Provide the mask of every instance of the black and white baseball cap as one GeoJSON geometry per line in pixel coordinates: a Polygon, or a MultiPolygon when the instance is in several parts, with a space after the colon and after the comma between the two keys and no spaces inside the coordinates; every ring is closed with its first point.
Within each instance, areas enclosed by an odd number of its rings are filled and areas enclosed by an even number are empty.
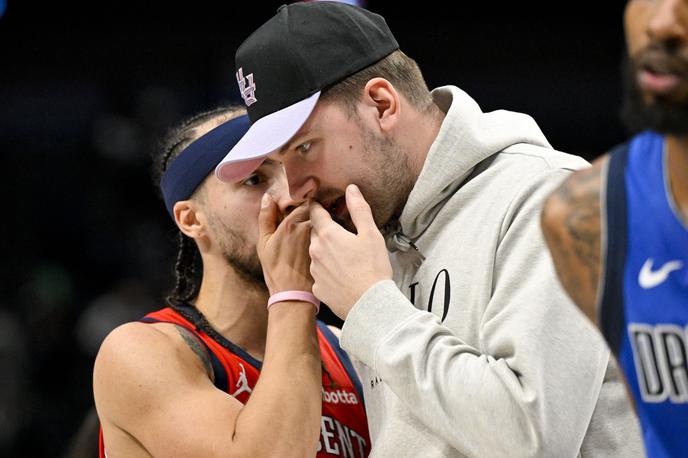
{"type": "Polygon", "coordinates": [[[235,59],[237,82],[251,122],[251,127],[241,140],[232,148],[216,168],[216,176],[223,181],[234,181],[238,179],[231,164],[252,160],[265,156],[285,144],[303,125],[313,110],[323,89],[377,62],[400,48],[383,17],[358,7],[338,2],[323,1],[298,3],[280,7],[275,15],[246,39],[237,50],[235,59]]]}

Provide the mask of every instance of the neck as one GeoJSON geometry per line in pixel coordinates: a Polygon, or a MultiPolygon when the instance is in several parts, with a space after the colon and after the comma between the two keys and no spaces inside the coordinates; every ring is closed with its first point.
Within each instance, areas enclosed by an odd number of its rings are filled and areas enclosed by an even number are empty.
{"type": "Polygon", "coordinates": [[[670,191],[678,209],[684,221],[688,221],[688,137],[681,137],[667,136],[667,153],[669,184],[670,191]]]}
{"type": "MultiPolygon", "coordinates": [[[[407,115],[402,120],[399,125],[396,141],[407,156],[410,176],[409,188],[406,192],[410,193],[422,170],[430,149],[438,135],[443,121],[446,115],[434,102],[431,108],[424,112],[420,112],[407,104],[407,115]]],[[[391,218],[384,224],[387,225],[399,218],[402,213],[408,198],[408,193],[400,201],[391,218]]]]}
{"type": "Polygon", "coordinates": [[[220,256],[204,255],[203,260],[204,272],[200,290],[195,305],[214,329],[224,337],[248,352],[252,356],[262,361],[264,356],[267,326],[267,309],[268,291],[264,285],[252,282],[240,275],[220,256]]]}

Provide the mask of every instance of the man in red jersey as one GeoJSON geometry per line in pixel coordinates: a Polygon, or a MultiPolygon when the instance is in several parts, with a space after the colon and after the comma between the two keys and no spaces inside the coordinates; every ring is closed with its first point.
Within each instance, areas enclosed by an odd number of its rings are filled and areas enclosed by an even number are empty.
{"type": "Polygon", "coordinates": [[[308,206],[290,199],[283,166],[271,161],[243,164],[235,182],[223,183],[210,175],[225,153],[239,141],[249,126],[244,112],[231,108],[221,108],[193,117],[171,132],[159,158],[160,185],[165,203],[180,232],[175,289],[168,298],[169,306],[116,329],[104,340],[94,367],[94,396],[102,428],[100,456],[367,456],[370,445],[360,386],[349,361],[329,328],[315,319],[319,304],[310,293],[308,206]]]}

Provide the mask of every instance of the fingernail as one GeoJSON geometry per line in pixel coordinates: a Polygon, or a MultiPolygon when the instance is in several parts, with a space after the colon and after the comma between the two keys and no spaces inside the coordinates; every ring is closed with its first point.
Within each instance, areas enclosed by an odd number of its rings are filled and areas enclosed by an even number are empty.
{"type": "Polygon", "coordinates": [[[264,208],[268,206],[270,197],[267,193],[265,193],[262,198],[261,202],[261,206],[264,208]]]}
{"type": "Polygon", "coordinates": [[[350,192],[351,192],[355,195],[361,195],[359,188],[354,184],[350,184],[352,185],[349,185],[350,192]]]}

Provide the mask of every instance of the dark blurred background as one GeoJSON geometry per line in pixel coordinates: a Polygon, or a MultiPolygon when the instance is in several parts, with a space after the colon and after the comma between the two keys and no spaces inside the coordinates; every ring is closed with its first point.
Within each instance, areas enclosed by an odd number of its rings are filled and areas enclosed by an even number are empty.
{"type": "MultiPolygon", "coordinates": [[[[102,339],[113,327],[161,307],[164,292],[172,286],[174,231],[150,179],[150,153],[169,125],[221,102],[239,101],[233,62],[234,49],[283,2],[172,2],[143,6],[139,2],[74,5],[64,2],[34,3],[27,1],[0,0],[0,151],[2,162],[3,257],[0,296],[0,456],[52,456],[66,454],[92,404],[91,375],[93,360],[102,339]]],[[[418,61],[431,87],[454,83],[472,95],[485,111],[503,108],[532,114],[555,148],[592,159],[625,137],[617,118],[621,99],[620,68],[623,51],[622,2],[609,2],[603,10],[596,3],[566,2],[474,3],[388,2],[370,0],[366,7],[385,16],[404,51],[418,61]]],[[[331,314],[321,318],[334,323],[331,314]]]]}

